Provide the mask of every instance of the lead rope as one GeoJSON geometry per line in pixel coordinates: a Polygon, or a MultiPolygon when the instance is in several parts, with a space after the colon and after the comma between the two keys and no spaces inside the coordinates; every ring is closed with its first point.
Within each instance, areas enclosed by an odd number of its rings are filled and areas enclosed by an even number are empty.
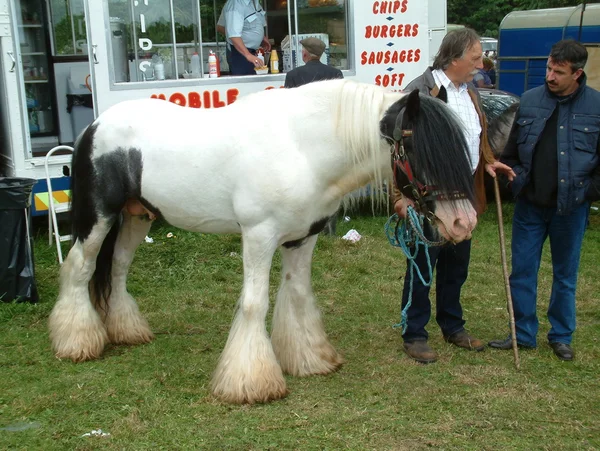
{"type": "Polygon", "coordinates": [[[407,218],[401,220],[397,214],[392,215],[385,224],[385,233],[391,245],[395,247],[400,247],[406,256],[410,267],[410,282],[408,297],[408,302],[401,312],[401,323],[393,324],[394,329],[402,327],[402,333],[405,334],[408,323],[407,313],[412,303],[412,298],[414,277],[415,271],[423,285],[430,286],[432,281],[432,268],[428,250],[430,246],[438,246],[444,242],[433,242],[429,240],[424,236],[423,227],[423,221],[424,217],[419,215],[410,205],[407,210],[407,218]],[[425,280],[418,266],[415,261],[419,251],[420,246],[423,246],[427,261],[429,281],[425,280]],[[414,247],[414,252],[411,254],[411,247],[414,247]]]}

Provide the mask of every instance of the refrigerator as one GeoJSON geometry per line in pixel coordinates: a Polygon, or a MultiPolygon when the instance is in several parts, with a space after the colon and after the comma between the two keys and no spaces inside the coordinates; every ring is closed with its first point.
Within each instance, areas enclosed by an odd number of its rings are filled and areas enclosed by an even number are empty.
{"type": "Polygon", "coordinates": [[[47,3],[43,0],[22,0],[14,2],[15,10],[14,14],[20,57],[19,61],[24,87],[26,126],[31,138],[32,151],[33,157],[38,153],[45,153],[49,145],[53,145],[58,134],[56,116],[56,101],[51,52],[47,3]]]}

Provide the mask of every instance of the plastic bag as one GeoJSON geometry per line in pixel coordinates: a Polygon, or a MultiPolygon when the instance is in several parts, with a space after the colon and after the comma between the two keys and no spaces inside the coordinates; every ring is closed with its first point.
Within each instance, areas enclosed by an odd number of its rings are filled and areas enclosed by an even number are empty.
{"type": "Polygon", "coordinates": [[[4,302],[19,301],[38,302],[39,298],[35,281],[32,241],[29,232],[29,210],[32,189],[37,180],[24,178],[0,178],[0,300],[4,302]]]}

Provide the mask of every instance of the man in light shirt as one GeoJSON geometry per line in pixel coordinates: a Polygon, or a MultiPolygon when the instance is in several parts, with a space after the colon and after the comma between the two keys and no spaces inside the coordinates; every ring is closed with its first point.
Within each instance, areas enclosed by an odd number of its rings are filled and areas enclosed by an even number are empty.
{"type": "Polygon", "coordinates": [[[230,54],[230,70],[232,75],[255,75],[254,67],[262,67],[263,63],[256,55],[258,48],[262,46],[265,52],[270,51],[271,47],[265,32],[266,23],[265,12],[258,0],[227,0],[222,13],[224,19],[228,50],[230,54]]]}
{"type": "MultiPolygon", "coordinates": [[[[483,53],[478,34],[469,28],[449,32],[443,40],[432,66],[407,86],[406,90],[418,89],[422,94],[437,97],[442,89],[446,91],[448,106],[454,111],[461,122],[470,153],[469,157],[472,165],[476,198],[475,209],[479,215],[486,209],[484,171],[495,177],[497,171],[505,173],[511,181],[514,175],[511,168],[495,160],[487,138],[487,123],[482,108],[480,97],[472,82],[474,76],[482,66],[483,53]]],[[[460,301],[461,288],[467,278],[470,258],[471,240],[466,240],[454,246],[429,247],[430,264],[436,271],[436,320],[446,341],[462,348],[478,351],[485,350],[484,342],[471,336],[464,328],[465,322],[460,301]]],[[[403,335],[405,353],[420,363],[434,363],[438,355],[427,345],[428,334],[425,328],[431,316],[430,288],[422,283],[416,275],[413,282],[412,302],[408,310],[407,328],[403,335]]],[[[408,206],[414,205],[412,200],[402,196],[395,188],[394,207],[400,217],[405,217],[408,206]]],[[[407,265],[402,300],[402,309],[408,304],[411,266],[407,265]]],[[[416,258],[416,262],[422,274],[428,274],[427,256],[422,248],[416,258]]]]}

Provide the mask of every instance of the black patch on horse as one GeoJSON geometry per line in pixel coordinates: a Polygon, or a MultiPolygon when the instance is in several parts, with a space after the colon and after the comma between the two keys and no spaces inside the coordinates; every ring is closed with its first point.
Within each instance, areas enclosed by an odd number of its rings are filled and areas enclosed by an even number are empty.
{"type": "Polygon", "coordinates": [[[294,240],[283,243],[283,246],[289,249],[293,249],[301,247],[309,236],[315,235],[319,233],[324,230],[325,226],[330,218],[331,217],[325,217],[311,224],[308,234],[303,238],[296,240],[294,240]]]}
{"type": "Polygon", "coordinates": [[[71,218],[73,242],[78,239],[82,241],[88,237],[97,221],[97,215],[95,205],[95,197],[93,189],[95,185],[95,171],[92,159],[94,135],[98,124],[94,123],[85,130],[80,139],[76,144],[72,160],[71,191],[71,218]]]}

